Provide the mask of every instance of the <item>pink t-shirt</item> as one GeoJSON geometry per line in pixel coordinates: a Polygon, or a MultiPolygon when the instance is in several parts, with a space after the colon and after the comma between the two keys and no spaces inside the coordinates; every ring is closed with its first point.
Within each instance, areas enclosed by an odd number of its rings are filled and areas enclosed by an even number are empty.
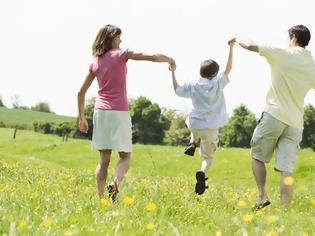
{"type": "Polygon", "coordinates": [[[94,59],[89,68],[90,72],[96,76],[98,82],[99,88],[98,94],[96,98],[95,109],[109,110],[128,111],[129,109],[128,104],[126,87],[127,61],[127,49],[122,49],[118,48],[116,49],[112,49],[103,55],[94,59]]]}

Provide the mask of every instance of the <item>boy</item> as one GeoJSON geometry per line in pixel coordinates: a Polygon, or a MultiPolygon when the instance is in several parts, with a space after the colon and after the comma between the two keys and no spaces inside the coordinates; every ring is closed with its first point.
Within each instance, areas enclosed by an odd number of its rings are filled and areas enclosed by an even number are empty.
{"type": "Polygon", "coordinates": [[[281,172],[280,191],[281,204],[285,208],[289,207],[293,193],[293,184],[292,173],[298,154],[298,146],[302,138],[303,124],[304,100],[307,93],[311,88],[315,88],[315,62],[310,52],[304,48],[309,44],[311,36],[310,31],[303,25],[296,25],[288,30],[289,36],[289,49],[285,49],[262,46],[251,43],[249,44],[237,41],[240,46],[250,51],[257,52],[262,56],[266,58],[271,68],[271,86],[268,92],[266,101],[267,103],[261,118],[254,132],[251,143],[252,169],[259,192],[259,197],[254,207],[256,211],[270,204],[265,188],[266,176],[266,169],[265,164],[271,160],[274,150],[276,150],[275,170],[281,172]]]}
{"type": "Polygon", "coordinates": [[[224,72],[218,75],[219,65],[213,60],[207,60],[202,62],[200,68],[200,74],[201,78],[195,83],[187,83],[183,85],[179,85],[176,79],[175,72],[176,66],[172,64],[170,70],[172,71],[173,87],[176,94],[181,97],[191,98],[192,102],[193,108],[186,120],[186,124],[191,132],[191,141],[185,152],[190,154],[193,154],[196,147],[196,139],[198,135],[201,139],[200,146],[200,154],[203,159],[201,169],[195,173],[197,182],[195,186],[195,192],[200,195],[204,193],[207,187],[205,183],[206,179],[205,174],[210,166],[217,146],[219,128],[225,125],[228,121],[228,117],[223,93],[223,89],[229,82],[228,76],[232,68],[233,48],[236,39],[232,39],[228,43],[230,47],[227,64],[224,72]]]}

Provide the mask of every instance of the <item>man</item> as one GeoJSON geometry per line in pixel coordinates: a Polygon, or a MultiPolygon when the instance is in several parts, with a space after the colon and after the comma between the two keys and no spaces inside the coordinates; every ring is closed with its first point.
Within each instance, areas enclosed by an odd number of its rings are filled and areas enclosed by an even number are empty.
{"type": "Polygon", "coordinates": [[[292,174],[295,163],[297,159],[299,143],[302,139],[303,123],[304,99],[307,93],[311,88],[315,88],[315,62],[310,52],[304,48],[309,44],[311,36],[310,31],[303,25],[296,25],[288,30],[289,36],[289,49],[284,49],[258,45],[251,43],[246,43],[236,40],[241,47],[250,51],[257,52],[262,56],[266,58],[271,68],[271,86],[267,94],[266,102],[266,106],[255,130],[251,142],[252,169],[259,192],[259,197],[254,207],[256,211],[270,204],[265,187],[266,177],[266,169],[265,164],[271,160],[274,150],[276,150],[275,170],[281,172],[280,191],[281,204],[285,208],[289,207],[292,198],[293,190],[293,183],[292,174]]]}

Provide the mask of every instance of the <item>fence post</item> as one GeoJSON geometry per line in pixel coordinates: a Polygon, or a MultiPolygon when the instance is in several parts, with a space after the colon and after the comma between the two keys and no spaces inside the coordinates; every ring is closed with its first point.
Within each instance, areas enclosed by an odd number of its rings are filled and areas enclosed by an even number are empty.
{"type": "Polygon", "coordinates": [[[16,125],[15,127],[13,137],[14,140],[16,137],[17,129],[18,129],[16,125]]]}

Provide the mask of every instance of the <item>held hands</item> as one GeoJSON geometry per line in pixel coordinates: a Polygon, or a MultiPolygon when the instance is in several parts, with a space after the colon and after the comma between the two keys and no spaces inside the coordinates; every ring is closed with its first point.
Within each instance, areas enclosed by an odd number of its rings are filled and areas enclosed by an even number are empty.
{"type": "Polygon", "coordinates": [[[88,131],[88,123],[85,117],[84,118],[80,118],[79,121],[79,128],[80,132],[85,133],[89,132],[88,131]]]}
{"type": "Polygon", "coordinates": [[[228,43],[229,46],[232,47],[234,46],[236,42],[236,38],[233,38],[229,40],[228,43]]]}
{"type": "Polygon", "coordinates": [[[170,71],[174,72],[176,69],[176,64],[174,60],[174,63],[170,63],[168,68],[169,68],[170,71]]]}

